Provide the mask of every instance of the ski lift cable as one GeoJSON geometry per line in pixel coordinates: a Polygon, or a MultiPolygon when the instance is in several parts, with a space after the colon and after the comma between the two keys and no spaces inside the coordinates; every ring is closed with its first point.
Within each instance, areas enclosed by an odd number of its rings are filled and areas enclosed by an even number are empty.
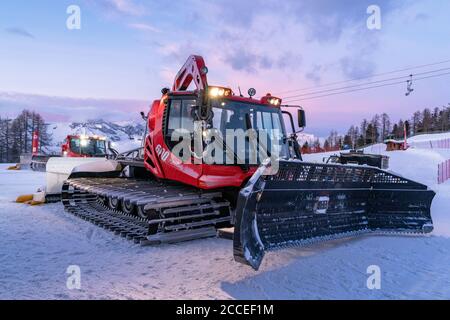
{"type": "MultiPolygon", "coordinates": [[[[314,95],[336,91],[352,88],[360,87],[373,84],[377,84],[385,82],[403,79],[409,78],[412,76],[410,75],[406,75],[408,76],[403,76],[385,79],[371,82],[367,82],[343,87],[329,89],[318,91],[296,95],[292,96],[284,97],[284,100],[286,100],[294,98],[307,96],[314,95]]],[[[428,74],[445,71],[450,70],[450,66],[449,68],[443,68],[424,72],[413,74],[412,75],[413,77],[428,74]]]]}
{"type": "MultiPolygon", "coordinates": [[[[307,97],[299,99],[295,99],[282,102],[289,103],[303,101],[316,99],[326,97],[343,94],[367,90],[377,88],[396,85],[405,83],[405,81],[396,81],[398,82],[387,83],[379,85],[362,88],[355,89],[332,93],[321,95],[311,97],[307,97]]],[[[427,76],[414,79],[414,81],[419,81],[427,79],[450,75],[450,71],[446,73],[442,73],[440,74],[427,76]]]]}
{"type": "Polygon", "coordinates": [[[346,80],[329,83],[316,86],[309,87],[289,90],[275,93],[275,95],[280,95],[287,94],[300,91],[306,91],[324,87],[351,82],[356,81],[373,78],[385,75],[393,74],[406,71],[418,69],[427,67],[432,66],[448,63],[450,62],[450,60],[446,60],[438,62],[421,65],[413,66],[386,72],[364,77],[360,77],[346,80]]]}

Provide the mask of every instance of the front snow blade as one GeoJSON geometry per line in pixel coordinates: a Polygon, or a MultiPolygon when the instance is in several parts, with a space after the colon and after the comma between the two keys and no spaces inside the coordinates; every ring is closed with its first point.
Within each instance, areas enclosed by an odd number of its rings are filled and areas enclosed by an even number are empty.
{"type": "Polygon", "coordinates": [[[279,161],[279,171],[274,175],[266,174],[271,168],[261,166],[246,186],[240,192],[236,209],[234,239],[234,256],[236,261],[249,265],[257,270],[261,264],[265,251],[291,246],[299,245],[374,231],[422,233],[430,233],[433,228],[430,212],[431,203],[435,193],[421,184],[373,167],[308,163],[297,161],[283,161],[279,161]]]}

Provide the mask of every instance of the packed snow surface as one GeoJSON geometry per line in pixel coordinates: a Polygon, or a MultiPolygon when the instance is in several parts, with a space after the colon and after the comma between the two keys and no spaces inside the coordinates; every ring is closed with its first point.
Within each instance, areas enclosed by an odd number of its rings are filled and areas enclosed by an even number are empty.
{"type": "MultiPolygon", "coordinates": [[[[391,170],[428,185],[437,192],[432,208],[435,230],[430,236],[368,236],[332,241],[301,248],[292,248],[267,254],[259,271],[233,261],[231,240],[211,238],[172,245],[141,247],[64,212],[61,203],[34,207],[13,203],[17,195],[32,192],[44,183],[44,174],[28,171],[5,171],[6,165],[0,165],[0,299],[290,299],[450,299],[450,182],[440,185],[436,184],[437,164],[450,158],[450,150],[429,150],[411,149],[407,151],[389,152],[391,170]],[[67,277],[66,270],[72,264],[81,268],[81,289],[69,290],[66,285],[67,277]],[[381,290],[367,289],[367,267],[377,265],[381,270],[381,290]]],[[[306,161],[322,161],[324,154],[304,156],[306,161]]],[[[381,144],[378,151],[383,152],[381,144]]]]}

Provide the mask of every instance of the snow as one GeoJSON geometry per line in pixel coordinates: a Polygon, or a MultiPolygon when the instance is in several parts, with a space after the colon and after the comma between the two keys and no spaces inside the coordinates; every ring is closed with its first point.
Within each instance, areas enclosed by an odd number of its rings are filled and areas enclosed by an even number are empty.
{"type": "Polygon", "coordinates": [[[408,138],[408,142],[428,141],[432,141],[446,139],[450,138],[450,133],[446,132],[445,133],[425,134],[418,135],[408,138]]]}
{"type": "MultiPolygon", "coordinates": [[[[61,204],[53,204],[31,207],[13,202],[17,195],[32,192],[45,183],[44,173],[25,171],[5,171],[6,165],[0,165],[0,299],[370,299],[450,299],[450,293],[450,181],[438,186],[436,181],[437,163],[450,158],[450,150],[431,150],[411,149],[406,151],[384,152],[381,144],[378,151],[389,156],[391,170],[428,185],[437,192],[432,208],[435,231],[430,236],[362,236],[267,253],[259,271],[235,262],[232,253],[232,241],[212,238],[171,245],[141,247],[116,236],[111,233],[65,213],[61,204]],[[69,290],[66,286],[67,277],[66,270],[71,264],[81,267],[81,290],[69,290]],[[381,290],[369,290],[366,285],[367,269],[371,264],[381,267],[381,290]]],[[[325,154],[305,155],[306,161],[321,161],[325,154]]]]}

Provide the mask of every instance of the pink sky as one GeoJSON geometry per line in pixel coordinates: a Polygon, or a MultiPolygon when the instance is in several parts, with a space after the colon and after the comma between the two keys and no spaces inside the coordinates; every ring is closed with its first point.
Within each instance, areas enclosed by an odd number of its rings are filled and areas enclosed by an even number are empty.
{"type": "MultiPolygon", "coordinates": [[[[0,116],[12,116],[23,108],[34,109],[44,114],[48,121],[77,121],[89,118],[102,118],[110,120],[129,120],[160,96],[160,89],[171,84],[176,73],[189,54],[203,54],[210,71],[209,80],[210,84],[228,85],[236,91],[239,85],[245,93],[249,87],[255,87],[259,95],[317,86],[450,59],[450,42],[441,40],[450,38],[450,29],[448,25],[449,2],[444,0],[429,1],[413,0],[398,1],[388,0],[376,1],[381,8],[382,30],[368,30],[366,25],[368,0],[268,1],[251,1],[223,0],[211,1],[193,0],[161,3],[156,1],[120,0],[81,1],[82,30],[69,31],[65,28],[66,10],[71,1],[42,0],[39,4],[20,1],[2,1],[0,8],[0,65],[0,116]]],[[[418,109],[445,105],[450,101],[447,76],[415,82],[412,96],[405,97],[406,84],[309,100],[293,101],[304,107],[308,114],[308,131],[324,137],[332,128],[343,132],[352,124],[376,113],[387,112],[395,119],[408,117],[418,109]]],[[[365,80],[372,81],[449,67],[449,63],[425,68],[408,70],[396,74],[365,80]]],[[[325,90],[333,87],[321,87],[311,91],[325,90]]],[[[309,91],[300,91],[289,95],[301,94],[309,91]]]]}

